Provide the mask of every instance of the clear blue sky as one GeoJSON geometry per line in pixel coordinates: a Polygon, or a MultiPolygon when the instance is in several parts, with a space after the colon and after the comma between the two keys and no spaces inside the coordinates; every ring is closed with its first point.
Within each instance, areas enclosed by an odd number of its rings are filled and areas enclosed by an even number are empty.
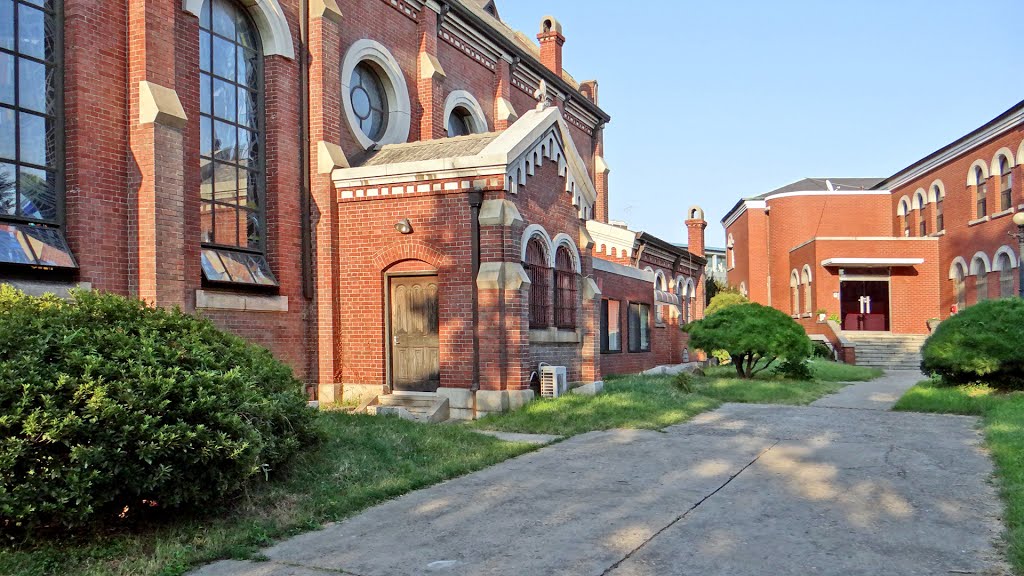
{"type": "Polygon", "coordinates": [[[1024,98],[1024,35],[1020,33],[1021,0],[882,0],[718,1],[496,0],[503,20],[534,37],[542,17],[549,13],[561,21],[565,35],[564,66],[577,80],[599,79],[601,106],[613,117],[605,135],[607,161],[611,168],[611,216],[670,241],[686,241],[683,220],[687,206],[697,203],[707,211],[709,245],[724,245],[721,218],[740,197],[759,194],[805,177],[886,177],[990,120],[1024,98]]]}

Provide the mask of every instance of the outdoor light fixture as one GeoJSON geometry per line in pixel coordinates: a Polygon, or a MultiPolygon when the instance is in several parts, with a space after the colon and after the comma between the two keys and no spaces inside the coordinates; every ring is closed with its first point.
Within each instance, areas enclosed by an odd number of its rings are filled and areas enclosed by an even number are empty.
{"type": "Polygon", "coordinates": [[[1019,296],[1024,299],[1024,262],[1021,260],[1024,259],[1024,212],[1017,212],[1013,217],[1013,222],[1017,227],[1017,233],[1010,232],[1010,236],[1016,238],[1018,242],[1018,274],[1019,296]]]}
{"type": "Polygon", "coordinates": [[[408,218],[404,218],[398,222],[394,225],[395,230],[404,235],[412,234],[413,230],[410,220],[408,218]]]}

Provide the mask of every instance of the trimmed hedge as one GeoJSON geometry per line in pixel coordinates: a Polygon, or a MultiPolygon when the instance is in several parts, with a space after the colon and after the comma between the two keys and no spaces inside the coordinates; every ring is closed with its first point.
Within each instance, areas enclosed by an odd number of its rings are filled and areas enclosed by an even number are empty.
{"type": "Polygon", "coordinates": [[[237,491],[254,475],[264,476],[315,439],[315,412],[307,408],[300,381],[267,351],[216,329],[210,321],[173,310],[152,308],[139,301],[100,293],[74,292],[70,302],[53,297],[32,297],[0,284],[0,527],[76,527],[95,521],[135,515],[141,509],[182,510],[210,505],[237,491]]]}
{"type": "Polygon", "coordinates": [[[773,308],[755,303],[743,303],[726,307],[683,328],[690,334],[690,346],[704,350],[724,350],[731,356],[739,377],[751,379],[755,374],[768,368],[778,359],[783,358],[792,362],[804,362],[812,353],[811,342],[803,328],[788,315],[773,308]],[[758,365],[760,361],[766,359],[767,363],[758,365]]]}
{"type": "Polygon", "coordinates": [[[943,321],[925,343],[922,352],[922,371],[928,374],[941,376],[944,383],[954,385],[983,382],[997,388],[1011,390],[1024,390],[1024,301],[1018,298],[980,302],[943,321]]]}

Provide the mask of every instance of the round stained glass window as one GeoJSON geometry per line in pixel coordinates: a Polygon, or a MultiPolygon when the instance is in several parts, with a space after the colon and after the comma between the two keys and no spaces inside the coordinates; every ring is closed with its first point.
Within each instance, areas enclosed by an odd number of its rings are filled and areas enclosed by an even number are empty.
{"type": "Polygon", "coordinates": [[[447,128],[449,137],[464,136],[473,134],[472,121],[470,114],[465,108],[460,107],[453,110],[449,117],[447,128]]]}
{"type": "Polygon", "coordinates": [[[384,136],[387,127],[388,109],[387,93],[377,71],[369,63],[363,62],[354,67],[350,84],[350,95],[353,109],[361,131],[371,140],[378,141],[384,136]]]}

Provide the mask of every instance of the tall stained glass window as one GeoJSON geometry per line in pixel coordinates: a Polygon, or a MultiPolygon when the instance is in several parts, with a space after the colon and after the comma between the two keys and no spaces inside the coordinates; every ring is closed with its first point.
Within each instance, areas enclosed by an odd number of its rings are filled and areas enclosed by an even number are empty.
{"type": "Polygon", "coordinates": [[[202,264],[204,277],[208,282],[270,286],[278,285],[266,260],[266,234],[262,52],[258,31],[243,7],[234,0],[205,0],[200,17],[200,109],[201,220],[202,264]]]}
{"type": "Polygon", "coordinates": [[[63,49],[59,0],[0,0],[0,265],[9,265],[50,268],[76,268],[76,263],[68,248],[63,231],[63,122],[61,69],[63,49]]]}

